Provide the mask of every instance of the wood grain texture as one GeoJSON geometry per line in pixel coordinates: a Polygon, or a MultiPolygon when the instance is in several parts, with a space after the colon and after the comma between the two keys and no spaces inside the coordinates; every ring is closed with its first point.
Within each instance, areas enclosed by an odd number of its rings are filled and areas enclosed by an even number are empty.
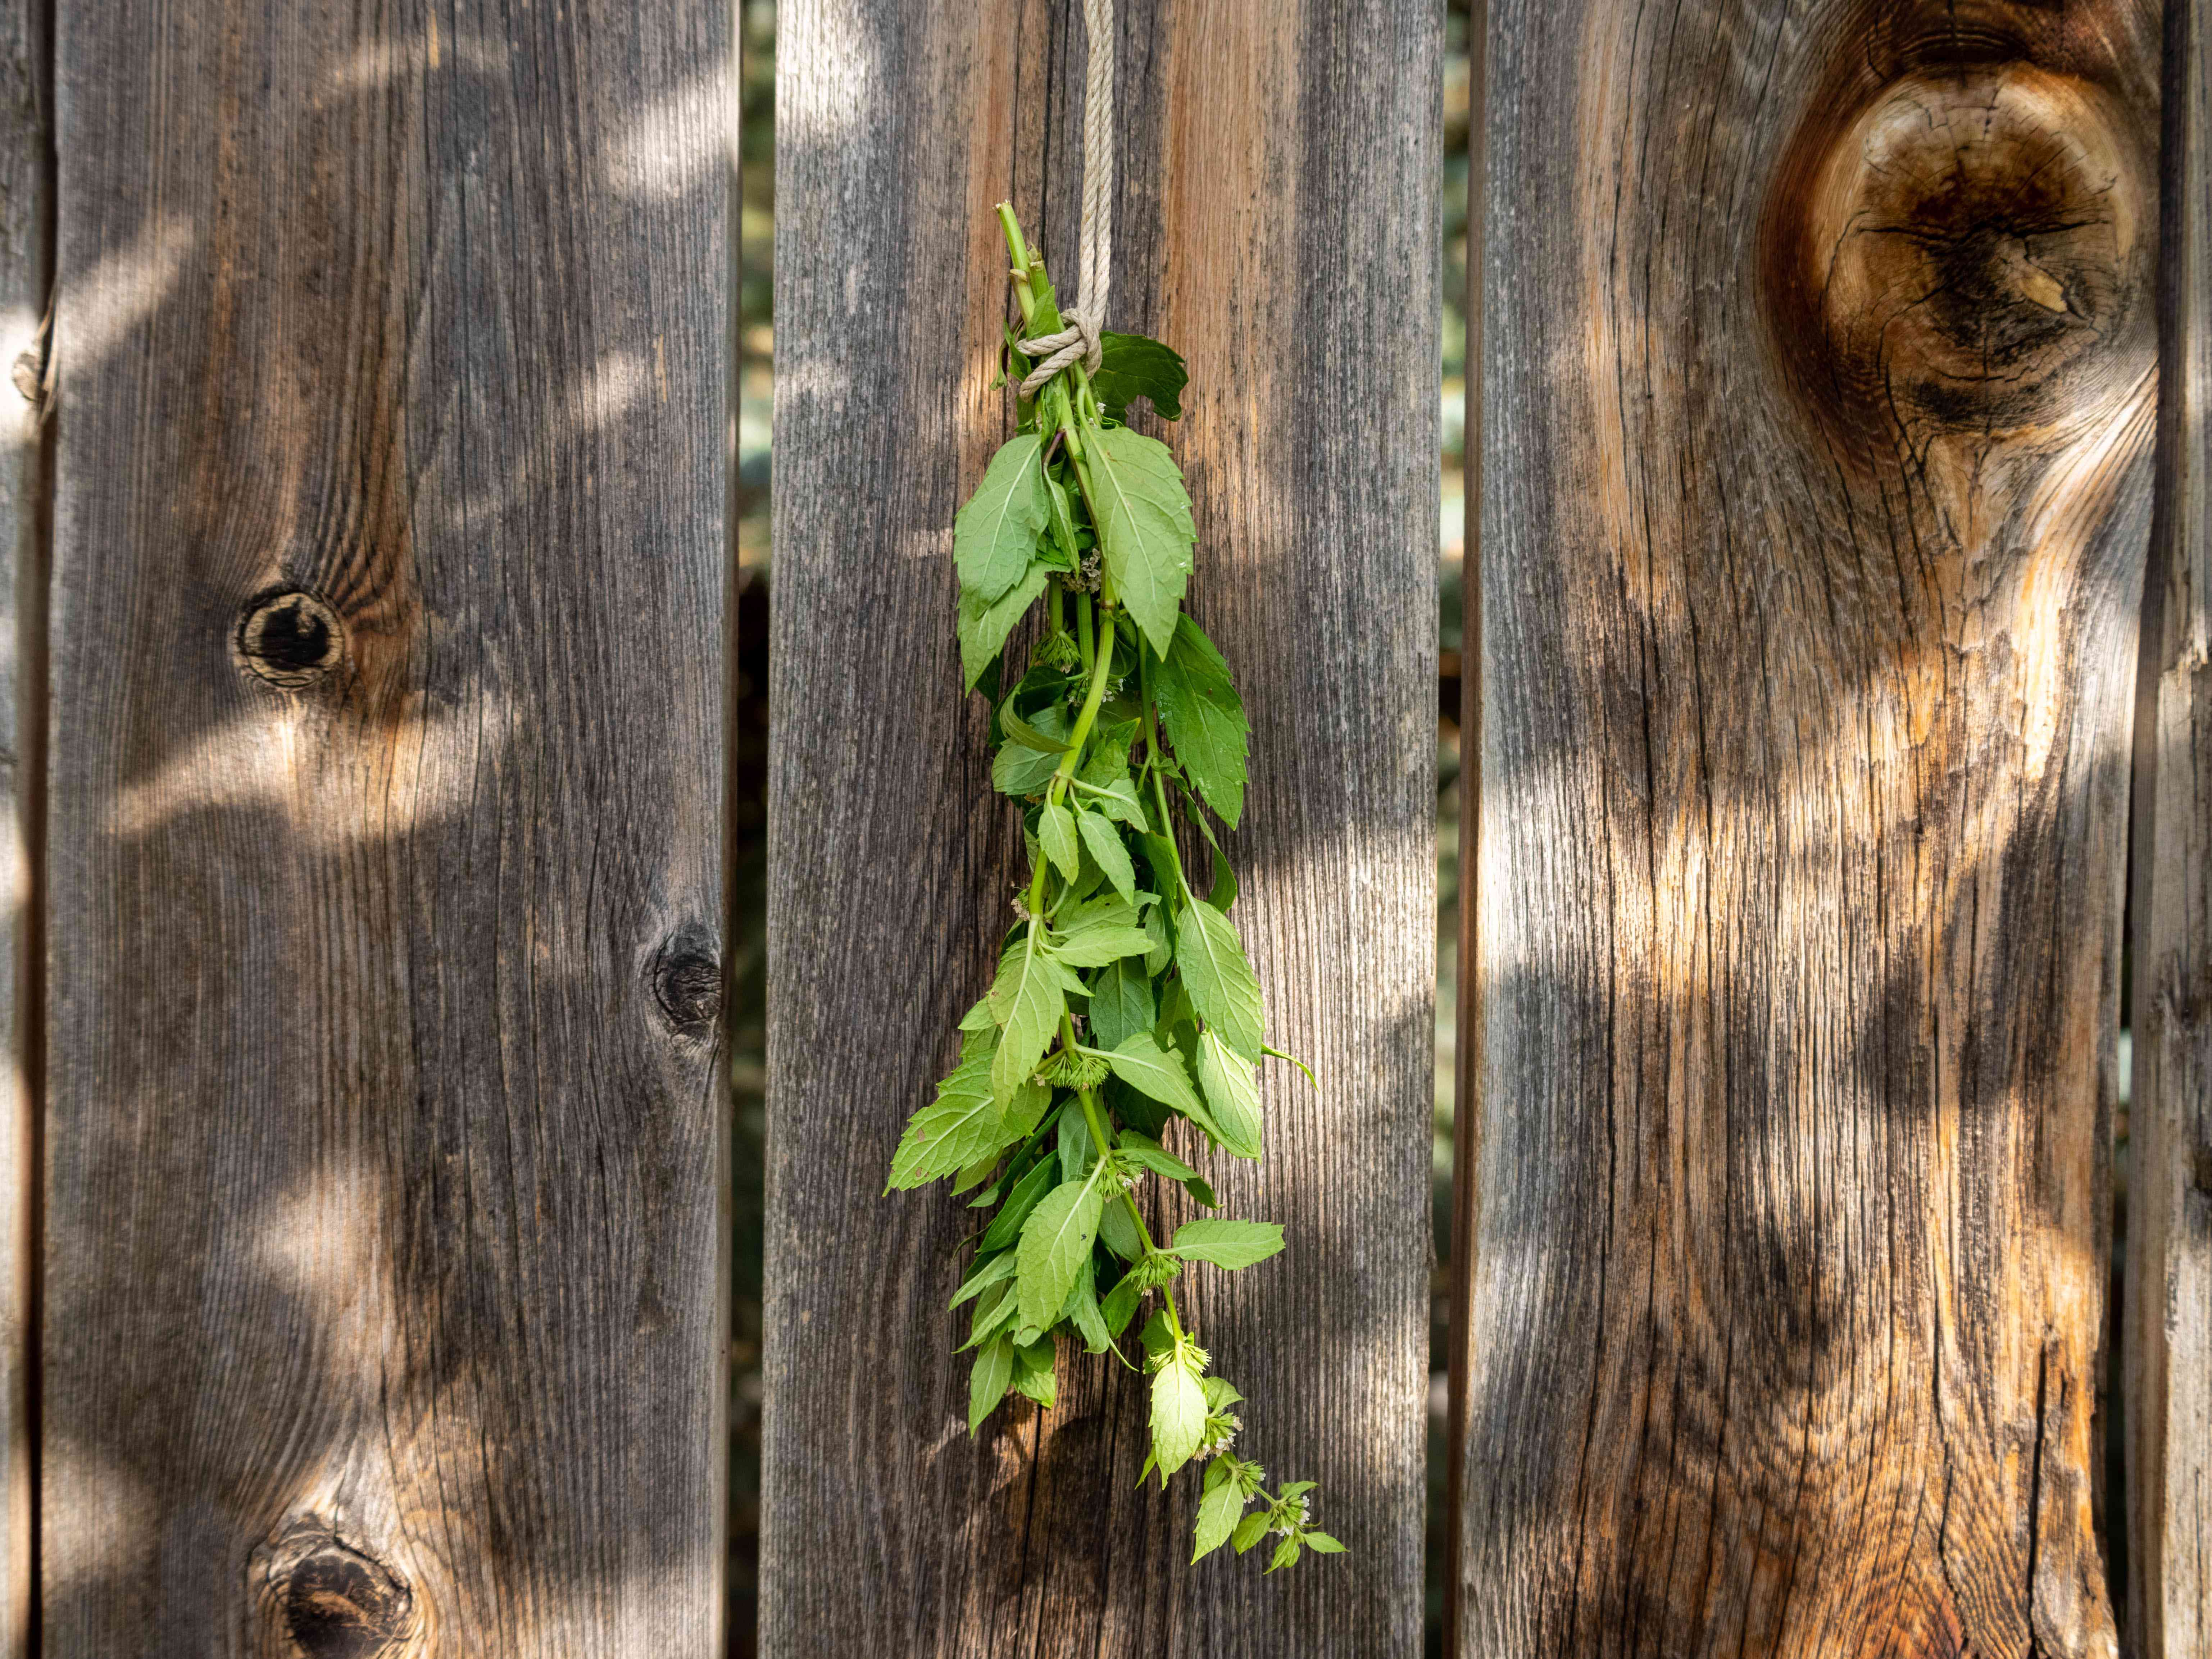
{"type": "Polygon", "coordinates": [[[2124,1361],[2131,1649],[2143,1659],[2187,1659],[2212,1651],[2212,447],[2205,402],[2212,383],[2212,14],[2200,0],[2167,0],[2160,422],[2157,494],[2138,712],[2132,997],[2133,1086],[2130,1106],[2128,1269],[2124,1361]]]}
{"type": "Polygon", "coordinates": [[[1320,1070],[1319,1097],[1270,1070],[1268,1160],[1223,1176],[1226,1207],[1287,1224],[1280,1265],[1196,1280],[1190,1306],[1215,1364],[1251,1398],[1243,1449],[1280,1478],[1321,1481],[1319,1518],[1356,1553],[1267,1579],[1227,1552],[1187,1567],[1193,1494],[1133,1491],[1144,1447],[1142,1382],[1104,1363],[1063,1359],[1059,1407],[1016,1409],[969,1439],[959,1325],[946,1313],[964,1221],[940,1189],[878,1198],[902,1121],[955,1054],[953,1024],[988,979],[1018,855],[1017,818],[988,788],[983,708],[961,696],[953,647],[952,514],[1012,417],[987,380],[1008,298],[993,204],[1011,198],[1060,273],[1074,271],[1083,39],[1076,5],[1011,0],[971,9],[803,1],[781,14],[768,1184],[763,1651],[957,1655],[1413,1653],[1419,1642],[1427,1190],[1431,1051],[1440,17],[1425,3],[1123,3],[1118,52],[1120,158],[1112,326],[1157,333],[1188,356],[1193,388],[1169,437],[1190,478],[1200,532],[1191,603],[1235,670],[1256,728],[1244,825],[1228,843],[1245,881],[1237,911],[1283,1043],[1320,1070]]]}
{"type": "Polygon", "coordinates": [[[2160,28],[2149,1],[1500,0],[1492,8],[1484,409],[1481,807],[1474,967],[1482,1027],[1460,1583],[1464,1655],[2102,1656],[2116,1650],[2094,1522],[2106,1195],[2131,696],[2153,448],[2160,28]]]}
{"type": "Polygon", "coordinates": [[[720,866],[724,176],[720,100],[727,9],[675,0],[456,13],[441,5],[121,1],[58,9],[58,224],[42,1651],[52,1656],[706,1656],[720,1651],[720,1085],[714,1061],[720,866]]]}
{"type": "Polygon", "coordinates": [[[38,1269],[37,975],[36,837],[44,754],[43,720],[45,537],[47,527],[41,326],[53,271],[51,131],[46,12],[26,0],[0,9],[0,1655],[13,1659],[33,1653],[35,1564],[33,1378],[38,1269]]]}

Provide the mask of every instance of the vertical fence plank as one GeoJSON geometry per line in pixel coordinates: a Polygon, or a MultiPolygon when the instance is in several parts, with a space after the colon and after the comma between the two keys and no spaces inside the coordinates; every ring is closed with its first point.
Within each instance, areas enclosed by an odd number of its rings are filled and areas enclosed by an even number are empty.
{"type": "Polygon", "coordinates": [[[1464,1654],[2112,1654],[2114,1636],[2093,1516],[2130,705],[2153,446],[2159,15],[2149,2],[1775,1],[1498,0],[1492,9],[1482,539],[1483,720],[1475,963],[1481,1021],[1461,1579],[1464,1654]]]}
{"type": "Polygon", "coordinates": [[[702,1656],[720,1650],[719,1086],[713,1061],[720,903],[723,5],[450,7],[114,3],[58,8],[58,248],[43,1576],[46,1654],[702,1656]]]}
{"type": "Polygon", "coordinates": [[[800,2],[781,15],[768,1260],[763,1643],[767,1653],[1412,1653],[1419,1643],[1432,990],[1439,17],[1411,3],[1122,3],[1114,326],[1156,331],[1189,356],[1194,388],[1170,437],[1192,479],[1200,536],[1192,603],[1236,670],[1255,719],[1252,792],[1231,854],[1246,876],[1237,909],[1282,1040],[1322,1072],[1321,1096],[1271,1078],[1268,1162],[1221,1180],[1229,1206],[1288,1224],[1283,1266],[1206,1285],[1195,1295],[1203,1339],[1252,1401],[1243,1449],[1280,1477],[1321,1480],[1323,1522],[1358,1553],[1267,1580],[1228,1552],[1188,1568],[1190,1499],[1131,1490],[1144,1443],[1142,1382],[1097,1361],[1064,1362],[1060,1405],[966,1434],[958,1327],[945,1311],[964,1223],[940,1191],[878,1198],[901,1123],[954,1054],[952,1024],[988,976],[1018,850],[1015,817],[989,792],[981,712],[961,697],[953,649],[950,524],[1011,416],[987,380],[1006,298],[993,204],[1011,196],[1063,275],[1073,273],[1083,37],[1073,4],[1008,0],[975,9],[800,2]]]}
{"type": "Polygon", "coordinates": [[[53,264],[46,15],[28,0],[0,9],[0,369],[9,379],[0,389],[0,1655],[13,1659],[33,1652],[33,1463],[31,1358],[35,1340],[38,1162],[34,1056],[37,927],[33,854],[43,746],[43,622],[39,608],[46,564],[41,329],[53,264]]]}
{"type": "Polygon", "coordinates": [[[2205,406],[2212,374],[2212,15],[2200,0],[2167,0],[2160,405],[2157,506],[2139,713],[2129,1200],[2124,1415],[2129,1444],[2128,1534],[2132,1649],[2144,1659],[2180,1659],[2212,1651],[2212,459],[2205,406]]]}

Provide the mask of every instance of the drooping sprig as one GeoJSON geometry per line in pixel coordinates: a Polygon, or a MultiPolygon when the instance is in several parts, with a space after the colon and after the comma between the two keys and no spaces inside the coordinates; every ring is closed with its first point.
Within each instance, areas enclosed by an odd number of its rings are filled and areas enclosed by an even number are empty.
{"type": "MultiPolygon", "coordinates": [[[[1173,1284],[1194,1262],[1237,1272],[1282,1250],[1279,1224],[1203,1216],[1157,1243],[1136,1200],[1149,1181],[1176,1182],[1204,1209],[1219,1206],[1205,1176],[1170,1146],[1258,1160],[1264,1139],[1255,1072],[1268,1047],[1261,991],[1230,915],[1238,888],[1207,814],[1234,828],[1243,811],[1249,726],[1224,658],[1182,608],[1196,535],[1188,496],[1170,449],[1123,422],[1136,398],[1176,419],[1187,374],[1177,354],[1144,337],[1104,333],[1097,374],[1074,363],[1018,403],[1018,432],[997,452],[955,523],[959,643],[966,683],[991,699],[994,786],[1021,804],[1030,865],[991,988],[961,1021],[961,1062],[911,1120],[894,1156],[888,1191],[950,1177],[983,1219],[952,1308],[969,1304],[971,1433],[1012,1390],[1051,1407],[1060,1339],[1132,1362],[1118,1346],[1148,1301],[1156,1304],[1139,1337],[1150,1390],[1151,1449],[1138,1480],[1204,1465],[1194,1560],[1229,1542],[1243,1553],[1270,1534],[1280,1538],[1267,1571],[1344,1546],[1310,1524],[1308,1481],[1266,1491],[1261,1468],[1232,1455],[1243,1396],[1217,1375],[1178,1310],[1173,1284]],[[1024,667],[1009,684],[1004,654],[1009,635],[1042,598],[1045,621],[1024,667]],[[1176,839],[1182,825],[1194,827],[1211,857],[1205,892],[1194,889],[1176,839]]],[[[1062,327],[1054,291],[1007,206],[1000,207],[1022,326],[1007,331],[1002,378],[1017,386],[1030,368],[1018,342],[1062,327]]]]}

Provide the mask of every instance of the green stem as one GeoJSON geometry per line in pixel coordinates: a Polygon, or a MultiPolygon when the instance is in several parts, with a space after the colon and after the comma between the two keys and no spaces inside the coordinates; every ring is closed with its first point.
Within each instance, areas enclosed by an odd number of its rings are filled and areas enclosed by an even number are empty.
{"type": "MultiPolygon", "coordinates": [[[[1085,700],[1069,737],[1068,745],[1048,787],[1047,806],[1058,805],[1078,765],[1103,701],[1113,654],[1109,648],[1097,650],[1085,700]]],[[[1040,857],[1033,874],[1028,904],[1033,929],[1039,925],[1043,906],[1043,885],[1049,860],[1040,857]]],[[[1087,605],[1079,617],[1087,617],[1087,605]]]]}
{"type": "MultiPolygon", "coordinates": [[[[1103,1160],[1113,1149],[1113,1144],[1091,1089],[1078,1090],[1079,1101],[1098,1154],[1103,1160]]],[[[1120,1197],[1137,1230],[1147,1256],[1157,1253],[1157,1247],[1130,1191],[1125,1189],[1120,1197]]],[[[1164,1285],[1160,1288],[1171,1328],[1179,1338],[1185,1334],[1171,1290],[1164,1285]]],[[[1070,1016],[1063,1010],[1061,1019],[1063,1052],[1073,1054],[1079,1047],[1070,1016]]]]}

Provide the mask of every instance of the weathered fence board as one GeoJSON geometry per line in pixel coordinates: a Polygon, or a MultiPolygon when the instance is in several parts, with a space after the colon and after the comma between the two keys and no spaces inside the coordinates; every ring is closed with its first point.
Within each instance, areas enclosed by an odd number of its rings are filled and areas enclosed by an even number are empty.
{"type": "Polygon", "coordinates": [[[2212,390],[2212,17],[2200,0],[2167,0],[2159,474],[2137,741],[2136,849],[2133,902],[2133,1088],[2130,1110],[2124,1420],[2129,1444],[2128,1533],[2131,1650],[2143,1659],[2190,1659],[2212,1651],[2212,430],[2204,405],[2212,390]]]}
{"type": "Polygon", "coordinates": [[[46,13],[26,0],[0,9],[0,1656],[33,1653],[33,1486],[31,1358],[36,1343],[38,1144],[33,1039],[39,919],[33,909],[33,836],[43,756],[43,623],[38,607],[44,576],[41,325],[53,265],[46,13]]]}
{"type": "Polygon", "coordinates": [[[1474,883],[1480,1113],[1462,1512],[1461,1652],[1486,1659],[1580,1654],[2111,1654],[2113,1631],[2093,1519],[2130,711],[2153,434],[2159,15],[2150,0],[2077,3],[1499,0],[1492,10],[1483,487],[1481,822],[1474,883]]]}
{"type": "Polygon", "coordinates": [[[158,1654],[709,1655],[720,1644],[720,1089],[713,1059],[720,908],[724,188],[720,102],[727,8],[690,2],[524,7],[456,21],[448,7],[114,2],[58,7],[59,296],[53,558],[48,1167],[43,1396],[43,1652],[64,1659],[158,1654]]]}
{"type": "Polygon", "coordinates": [[[1439,22],[1426,3],[1126,3],[1121,10],[1115,326],[1154,331],[1188,354],[1194,386],[1171,439],[1193,480],[1200,533],[1193,605],[1227,655],[1255,716],[1252,792],[1231,852],[1247,875],[1237,909],[1284,1044],[1316,1062],[1322,1094],[1269,1077],[1267,1164],[1224,1172],[1225,1204],[1288,1224],[1282,1263],[1195,1290],[1200,1335],[1252,1401],[1241,1447],[1279,1477],[1321,1480],[1323,1522],[1357,1553],[1267,1579],[1228,1552],[1188,1568],[1191,1495],[1134,1492],[1145,1410],[1141,1381],[1098,1361],[1064,1362],[1060,1407],[966,1435],[959,1327],[945,1311],[964,1222],[939,1190],[878,1198],[902,1121],[954,1055],[953,1024],[983,986],[1007,912],[1018,824],[988,787],[982,710],[962,697],[954,656],[951,521],[1012,414],[987,381],[1006,302],[1006,260],[990,209],[1010,197],[1073,279],[1083,41],[1077,6],[1039,1],[859,8],[802,0],[780,15],[777,367],[763,1638],[769,1654],[1410,1654],[1419,1641],[1427,1188],[1431,1086],[1439,22]]]}

